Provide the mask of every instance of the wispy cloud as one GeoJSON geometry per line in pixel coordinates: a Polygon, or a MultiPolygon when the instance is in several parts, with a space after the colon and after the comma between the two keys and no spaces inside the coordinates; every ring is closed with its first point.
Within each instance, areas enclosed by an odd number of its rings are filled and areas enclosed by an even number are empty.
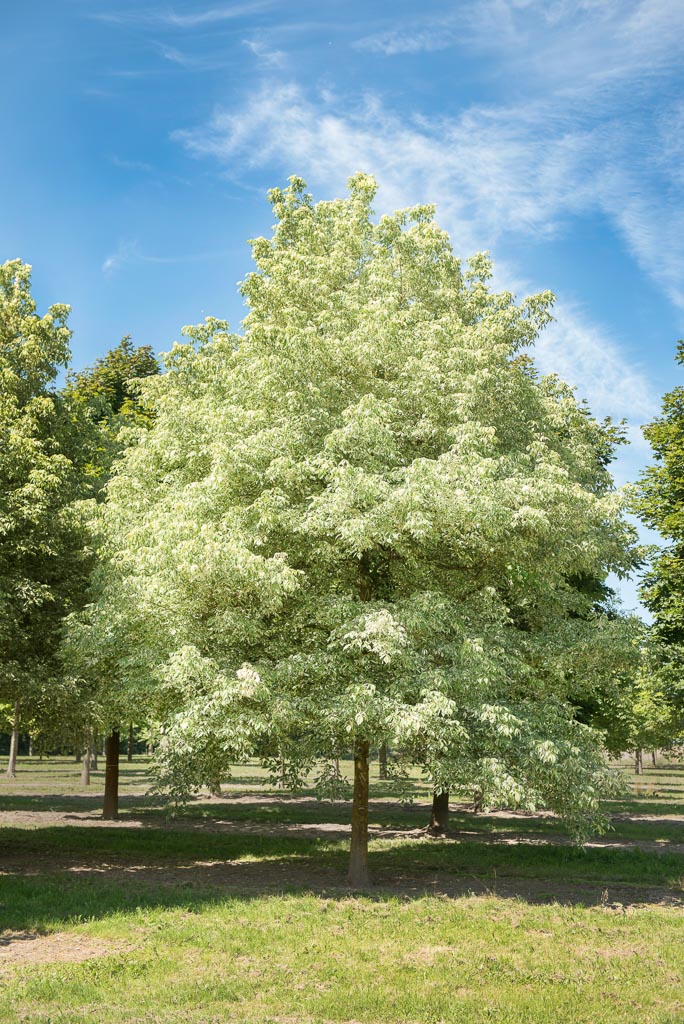
{"type": "Polygon", "coordinates": [[[158,44],[157,49],[164,59],[186,71],[199,72],[210,72],[226,67],[227,63],[226,53],[202,52],[190,52],[163,44],[158,44]]]}
{"type": "Polygon", "coordinates": [[[452,48],[463,51],[496,54],[499,72],[506,66],[518,66],[526,79],[536,76],[578,89],[593,88],[602,80],[609,81],[678,64],[684,49],[684,5],[677,0],[510,0],[476,0],[454,6],[451,10],[436,16],[397,23],[356,40],[355,47],[391,57],[452,48]]]}
{"type": "Polygon", "coordinates": [[[128,265],[141,264],[182,264],[208,261],[225,258],[225,253],[216,251],[191,254],[180,256],[160,256],[147,254],[141,248],[137,240],[122,240],[117,247],[104,261],[101,267],[102,272],[108,277],[128,265]]]}
{"type": "Polygon", "coordinates": [[[243,39],[242,43],[257,59],[260,65],[267,68],[283,68],[286,63],[286,55],[283,51],[271,48],[262,40],[258,39],[243,39]]]}
{"type": "Polygon", "coordinates": [[[601,417],[609,416],[617,421],[627,417],[635,425],[629,438],[640,447],[640,457],[650,449],[636,426],[649,421],[657,414],[659,406],[657,395],[645,367],[636,365],[625,358],[618,342],[606,329],[592,322],[580,308],[566,301],[560,301],[554,311],[555,320],[540,336],[535,346],[535,359],[542,373],[555,373],[577,389],[578,394],[587,401],[593,413],[601,417]]]}
{"type": "Polygon", "coordinates": [[[110,158],[110,162],[116,167],[122,170],[135,172],[152,173],[154,169],[152,165],[143,161],[126,159],[115,155],[110,158]]]}
{"type": "Polygon", "coordinates": [[[564,214],[584,209],[591,200],[586,187],[577,184],[589,171],[593,157],[593,140],[588,133],[558,127],[555,139],[548,136],[548,121],[544,108],[517,110],[470,109],[454,119],[405,118],[387,109],[377,97],[367,96],[355,109],[327,94],[311,100],[294,83],[275,87],[270,84],[252,96],[240,111],[217,111],[206,126],[174,135],[195,155],[211,155],[228,164],[238,158],[251,168],[272,164],[306,172],[314,184],[341,189],[348,175],[361,167],[373,171],[381,183],[381,202],[386,206],[422,201],[437,201],[443,218],[448,220],[460,251],[492,246],[506,232],[550,236],[557,230],[564,214]]]}
{"type": "Polygon", "coordinates": [[[273,0],[253,0],[253,2],[217,6],[200,10],[183,11],[179,12],[160,8],[137,9],[125,11],[100,12],[93,15],[94,19],[116,24],[142,24],[172,28],[187,29],[212,25],[247,17],[273,7],[273,0]]]}

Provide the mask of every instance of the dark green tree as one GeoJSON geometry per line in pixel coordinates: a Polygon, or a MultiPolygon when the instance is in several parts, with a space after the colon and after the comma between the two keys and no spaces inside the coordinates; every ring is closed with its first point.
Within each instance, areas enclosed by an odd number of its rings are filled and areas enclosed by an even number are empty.
{"type": "MultiPolygon", "coordinates": [[[[666,545],[654,559],[643,581],[641,596],[644,603],[654,616],[654,631],[660,639],[673,644],[684,645],[684,385],[680,384],[664,395],[661,415],[644,428],[644,434],[652,446],[655,464],[645,470],[638,485],[636,509],[645,524],[658,531],[666,541],[666,545]]],[[[680,340],[677,346],[676,363],[684,366],[684,341],[680,340]]]]}

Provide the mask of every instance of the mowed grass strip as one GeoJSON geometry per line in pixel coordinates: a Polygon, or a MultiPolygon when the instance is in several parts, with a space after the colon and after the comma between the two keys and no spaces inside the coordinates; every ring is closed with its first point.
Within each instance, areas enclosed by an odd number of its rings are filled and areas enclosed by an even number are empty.
{"type": "Polygon", "coordinates": [[[360,897],[332,899],[304,893],[251,899],[229,898],[197,908],[150,909],[120,912],[79,929],[79,935],[131,947],[125,952],[80,963],[13,968],[0,993],[0,1020],[41,1022],[182,1022],[360,1022],[505,1022],[509,1024],[676,1024],[684,1018],[681,936],[682,916],[673,911],[639,909],[625,915],[599,908],[539,907],[492,897],[450,900],[427,897],[406,901],[360,897]]]}
{"type": "MultiPolygon", "coordinates": [[[[626,846],[582,849],[556,844],[563,829],[549,817],[453,814],[451,837],[433,841],[416,834],[427,808],[391,802],[389,790],[377,781],[371,821],[399,835],[372,839],[371,866],[378,886],[361,897],[345,890],[347,841],[335,836],[300,834],[295,826],[348,822],[348,803],[298,802],[268,788],[258,765],[243,766],[221,800],[194,803],[170,823],[155,797],[146,797],[146,764],[124,769],[123,822],[113,827],[35,826],[40,817],[0,830],[0,927],[23,933],[27,956],[41,947],[40,933],[61,935],[60,949],[93,947],[93,957],[82,962],[3,961],[0,955],[0,1022],[194,1024],[318,1024],[351,1022],[401,1024],[498,1021],[510,1024],[681,1024],[684,1020],[684,910],[660,904],[683,895],[684,857],[681,852],[684,773],[679,765],[649,770],[637,779],[623,766],[632,793],[616,803],[615,836],[626,846]],[[663,844],[659,853],[629,845],[632,840],[663,844]],[[256,802],[236,799],[250,790],[256,802]]],[[[92,811],[100,794],[78,792],[74,761],[42,762],[36,772],[28,759],[16,781],[0,784],[2,809],[92,811]]],[[[425,798],[424,784],[415,779],[415,796],[425,798]]]]}

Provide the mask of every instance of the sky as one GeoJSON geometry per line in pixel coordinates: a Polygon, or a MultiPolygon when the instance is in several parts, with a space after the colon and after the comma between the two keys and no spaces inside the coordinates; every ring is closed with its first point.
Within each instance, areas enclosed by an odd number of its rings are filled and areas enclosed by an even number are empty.
{"type": "MultiPolygon", "coordinates": [[[[557,372],[576,388],[596,416],[627,420],[630,446],[622,450],[614,470],[618,485],[637,478],[650,456],[639,427],[658,414],[662,393],[683,380],[672,359],[684,322],[684,0],[466,0],[462,2],[329,0],[155,1],[135,0],[1,0],[0,73],[0,260],[19,257],[33,265],[33,290],[41,311],[54,301],[71,303],[73,367],[85,367],[126,335],[161,352],[170,348],[183,326],[210,315],[228,319],[236,330],[245,313],[236,285],[251,269],[248,238],[269,234],[273,219],[265,192],[294,174],[304,177],[316,200],[342,195],[347,177],[360,170],[377,176],[377,214],[418,203],[436,203],[438,223],[449,231],[458,256],[488,249],[496,263],[495,284],[522,296],[549,288],[556,294],[555,321],[536,344],[535,357],[543,372],[557,372]]],[[[626,608],[638,608],[635,580],[619,585],[626,608]]]]}

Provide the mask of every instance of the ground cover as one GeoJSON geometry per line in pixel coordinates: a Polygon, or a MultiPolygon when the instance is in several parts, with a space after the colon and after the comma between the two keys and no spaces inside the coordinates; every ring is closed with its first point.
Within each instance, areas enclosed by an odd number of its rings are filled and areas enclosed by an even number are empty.
{"type": "Polygon", "coordinates": [[[413,781],[414,804],[399,804],[380,780],[373,783],[371,865],[376,884],[369,894],[351,893],[344,883],[350,805],[316,801],[309,790],[296,796],[273,791],[256,765],[240,767],[219,798],[201,797],[171,821],[156,797],[147,796],[146,760],[122,765],[122,820],[113,824],[100,822],[101,774],[85,794],[78,783],[78,765],[66,759],[20,761],[18,779],[0,784],[0,1021],[74,1022],[326,1022],[571,1022],[681,1024],[684,1012],[684,769],[678,764],[649,769],[637,779],[624,769],[632,792],[614,805],[614,831],[582,852],[569,844],[554,818],[503,812],[475,816],[457,801],[449,837],[432,841],[421,832],[428,815],[427,788],[417,776],[413,781]]]}

